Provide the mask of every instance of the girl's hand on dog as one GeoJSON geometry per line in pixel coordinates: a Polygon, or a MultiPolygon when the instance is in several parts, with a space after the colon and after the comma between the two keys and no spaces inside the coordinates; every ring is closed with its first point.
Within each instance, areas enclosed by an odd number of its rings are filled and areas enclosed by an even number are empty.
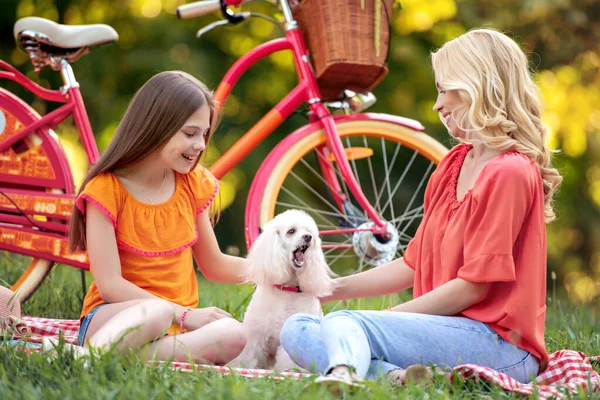
{"type": "Polygon", "coordinates": [[[190,309],[187,314],[184,321],[184,327],[189,330],[195,330],[200,328],[205,325],[223,318],[232,318],[232,316],[227,312],[216,307],[208,307],[202,308],[190,309]]]}

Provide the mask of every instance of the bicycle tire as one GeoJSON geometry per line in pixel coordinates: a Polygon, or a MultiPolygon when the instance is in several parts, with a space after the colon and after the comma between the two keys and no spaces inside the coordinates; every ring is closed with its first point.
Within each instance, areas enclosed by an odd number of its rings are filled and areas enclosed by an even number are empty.
{"type": "MultiPolygon", "coordinates": [[[[248,250],[260,233],[260,228],[276,214],[288,208],[281,199],[288,194],[289,189],[282,190],[290,179],[297,180],[302,171],[298,172],[297,168],[306,167],[306,156],[316,158],[314,149],[327,141],[323,130],[316,127],[312,129],[302,128],[286,138],[274,148],[261,166],[252,184],[246,208],[246,235],[248,250]]],[[[431,137],[407,123],[404,119],[378,114],[354,115],[349,121],[343,117],[336,119],[336,126],[345,148],[347,143],[356,150],[356,138],[383,139],[396,145],[396,147],[413,154],[413,160],[418,159],[416,164],[430,163],[430,170],[421,186],[416,205],[422,206],[424,189],[427,181],[434,168],[448,151],[446,147],[431,137]]],[[[307,197],[317,197],[313,192],[318,190],[320,179],[313,179],[306,187],[296,185],[297,197],[302,197],[307,204],[315,204],[314,199],[309,202],[307,197]]],[[[337,268],[336,272],[344,274],[348,273],[348,265],[354,265],[357,260],[359,267],[352,272],[363,270],[366,257],[355,255],[356,261],[347,261],[345,267],[337,268]]],[[[325,214],[314,213],[310,210],[306,210],[319,224],[325,215],[333,213],[330,203],[325,214]]],[[[420,219],[413,217],[411,221],[412,231],[416,230],[420,219]]],[[[358,160],[354,160],[351,165],[355,174],[362,175],[356,164],[358,160]]],[[[390,191],[390,203],[393,210],[396,201],[390,191]]],[[[405,233],[402,239],[406,245],[410,238],[405,233]]],[[[326,197],[327,191],[321,194],[321,200],[326,197]]],[[[376,188],[373,193],[381,194],[380,189],[376,188]]],[[[367,196],[367,186],[361,185],[367,196]]],[[[331,261],[333,257],[326,257],[331,266],[331,261]]],[[[372,155],[362,159],[372,160],[372,155]]],[[[291,208],[307,209],[305,206],[291,208]]],[[[387,171],[396,175],[397,171],[387,171]]],[[[322,240],[326,244],[329,238],[322,240]]],[[[372,147],[367,147],[376,154],[372,147]]],[[[355,201],[352,206],[358,207],[355,201]]],[[[348,241],[349,233],[344,240],[348,241]]],[[[338,173],[338,181],[342,177],[338,173]]],[[[401,150],[396,150],[397,156],[401,150]]],[[[389,186],[390,174],[387,181],[389,186]]],[[[387,143],[383,150],[388,148],[387,143]]]]}

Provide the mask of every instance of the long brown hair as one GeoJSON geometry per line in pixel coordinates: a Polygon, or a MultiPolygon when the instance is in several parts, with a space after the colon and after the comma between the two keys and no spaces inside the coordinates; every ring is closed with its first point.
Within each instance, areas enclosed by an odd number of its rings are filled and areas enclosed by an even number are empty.
{"type": "MultiPolygon", "coordinates": [[[[209,139],[216,125],[214,120],[215,108],[212,92],[202,83],[192,76],[182,71],[167,71],[155,75],[140,88],[131,101],[119,125],[111,142],[96,164],[91,167],[81,185],[78,194],[82,192],[90,180],[105,172],[127,167],[138,162],[159,148],[175,135],[192,114],[205,105],[209,106],[211,123],[209,139]]],[[[78,250],[84,251],[87,249],[84,217],[81,211],[75,206],[70,219],[69,248],[71,252],[78,250]]]]}

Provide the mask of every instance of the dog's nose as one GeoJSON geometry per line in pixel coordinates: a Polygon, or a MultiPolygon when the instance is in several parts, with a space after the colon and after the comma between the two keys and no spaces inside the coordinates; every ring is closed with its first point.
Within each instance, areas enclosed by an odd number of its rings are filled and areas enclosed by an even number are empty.
{"type": "Polygon", "coordinates": [[[305,234],[304,233],[303,238],[306,243],[310,243],[312,239],[312,236],[309,234],[305,234]]]}

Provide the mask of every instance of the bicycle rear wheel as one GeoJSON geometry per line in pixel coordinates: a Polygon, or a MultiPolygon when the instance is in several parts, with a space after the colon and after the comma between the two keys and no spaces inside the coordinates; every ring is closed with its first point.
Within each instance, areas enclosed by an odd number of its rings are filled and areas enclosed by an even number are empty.
{"type": "MultiPolygon", "coordinates": [[[[74,192],[73,180],[66,157],[54,132],[45,128],[34,132],[13,144],[10,148],[0,153],[0,213],[7,213],[13,215],[20,215],[19,211],[14,205],[13,201],[2,189],[20,189],[56,193],[74,192]]],[[[36,249],[37,244],[31,241],[27,233],[17,234],[8,230],[19,225],[0,223],[0,285],[8,287],[16,293],[20,302],[26,301],[37,289],[46,277],[55,263],[51,260],[39,257],[34,257],[3,250],[3,244],[7,246],[12,243],[23,242],[32,249],[36,249]]],[[[31,107],[9,92],[0,88],[0,144],[9,139],[12,135],[41,118],[31,107]]],[[[47,217],[29,214],[30,219],[45,221],[47,217]]],[[[53,222],[67,222],[49,220],[53,222]]]]}
{"type": "Polygon", "coordinates": [[[423,197],[426,185],[431,174],[448,149],[425,133],[413,129],[390,117],[375,120],[373,115],[342,122],[335,122],[354,174],[367,198],[382,218],[392,225],[397,242],[383,250],[388,255],[384,258],[378,246],[379,240],[370,232],[366,231],[372,224],[366,214],[353,197],[343,179],[334,159],[322,153],[327,144],[323,130],[308,131],[303,134],[293,134],[277,146],[268,157],[253,182],[246,211],[247,242],[249,247],[261,232],[256,228],[262,226],[277,214],[291,208],[304,210],[314,218],[321,232],[323,248],[328,263],[335,272],[344,275],[360,271],[369,265],[377,265],[403,255],[404,250],[414,235],[423,215],[423,197]],[[333,198],[330,187],[319,165],[319,161],[328,163],[334,171],[344,196],[343,212],[333,198]]]}

